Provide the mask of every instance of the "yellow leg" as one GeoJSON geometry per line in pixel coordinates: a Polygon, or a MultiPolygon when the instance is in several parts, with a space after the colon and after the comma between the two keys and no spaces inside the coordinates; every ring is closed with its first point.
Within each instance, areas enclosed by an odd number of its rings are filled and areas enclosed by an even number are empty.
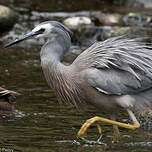
{"type": "Polygon", "coordinates": [[[97,127],[99,134],[102,134],[102,129],[99,123],[97,123],[97,127]]]}
{"type": "Polygon", "coordinates": [[[139,125],[138,121],[133,121],[133,124],[128,124],[115,121],[101,117],[95,116],[97,117],[94,117],[86,121],[82,126],[78,133],[78,136],[83,136],[87,131],[87,130],[93,123],[101,121],[104,122],[111,124],[116,125],[120,127],[123,127],[129,129],[135,130],[135,129],[140,127],[140,123],[139,125]]]}
{"type": "Polygon", "coordinates": [[[113,143],[115,143],[119,141],[120,137],[120,132],[118,133],[114,127],[113,131],[114,129],[113,138],[112,144],[113,143]]]}

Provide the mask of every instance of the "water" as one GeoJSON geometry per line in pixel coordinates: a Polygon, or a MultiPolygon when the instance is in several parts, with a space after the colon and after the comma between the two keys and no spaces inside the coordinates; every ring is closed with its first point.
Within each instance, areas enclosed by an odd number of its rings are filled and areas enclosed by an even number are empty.
{"type": "MultiPolygon", "coordinates": [[[[108,152],[126,152],[131,151],[138,152],[142,150],[144,152],[151,152],[152,146],[152,131],[143,127],[134,131],[125,129],[120,129],[121,133],[121,139],[118,143],[112,144],[113,132],[112,126],[106,124],[102,124],[103,132],[103,136],[98,142],[99,136],[96,126],[89,128],[87,136],[85,136],[85,140],[77,137],[77,133],[83,123],[88,119],[94,116],[101,116],[109,118],[109,116],[92,107],[90,107],[84,111],[77,111],[74,107],[67,105],[60,105],[57,100],[53,92],[49,88],[44,78],[40,64],[39,54],[40,46],[33,47],[28,43],[25,42],[22,47],[16,47],[5,49],[1,45],[0,50],[0,84],[9,89],[15,90],[21,93],[22,95],[16,98],[15,109],[15,115],[7,119],[0,119],[0,152],[8,151],[13,152],[77,152],[99,152],[103,151],[108,152]]],[[[41,18],[37,18],[32,22],[31,16],[26,12],[23,17],[24,22],[16,24],[13,30],[12,29],[13,35],[9,31],[8,35],[14,36],[20,35],[23,31],[28,30],[35,24],[41,21],[41,18]],[[18,28],[20,32],[15,32],[18,28]]],[[[120,112],[118,120],[123,121],[128,120],[128,116],[120,112]]],[[[46,5],[39,2],[41,7],[34,10],[38,11],[40,8],[43,12],[47,9],[46,5]]],[[[1,41],[4,39],[8,42],[6,33],[1,41]]],[[[27,5],[31,5],[29,2],[27,5]]]]}
{"type": "MultiPolygon", "coordinates": [[[[84,137],[92,142],[87,142],[77,137],[77,133],[81,126],[84,121],[96,115],[108,117],[95,109],[90,107],[89,109],[84,112],[78,111],[72,106],[63,105],[59,105],[53,92],[48,88],[43,75],[40,65],[39,54],[39,50],[36,49],[32,51],[19,48],[13,48],[7,49],[1,48],[0,53],[3,58],[1,60],[1,67],[0,76],[1,74],[0,84],[5,84],[5,87],[15,90],[23,94],[21,95],[23,96],[17,97],[15,105],[16,108],[15,117],[7,119],[2,119],[0,122],[0,147],[8,150],[29,152],[30,151],[45,151],[43,152],[52,151],[62,151],[64,152],[69,151],[73,152],[75,151],[79,152],[84,151],[100,151],[102,150],[107,151],[111,150],[113,151],[129,149],[135,149],[138,151],[142,146],[147,151],[152,148],[152,144],[148,143],[152,141],[152,135],[146,131],[139,129],[135,131],[129,131],[125,129],[122,129],[122,140],[118,143],[112,144],[113,131],[111,126],[102,123],[103,131],[103,136],[100,143],[96,142],[99,137],[97,130],[95,125],[88,130],[88,136],[84,137]]],[[[124,116],[120,119],[122,122],[122,118],[128,118],[124,116]]]]}

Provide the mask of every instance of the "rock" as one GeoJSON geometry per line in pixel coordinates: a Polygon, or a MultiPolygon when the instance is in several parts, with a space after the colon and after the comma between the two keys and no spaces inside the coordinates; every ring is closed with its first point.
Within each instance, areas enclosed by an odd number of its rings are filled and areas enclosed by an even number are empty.
{"type": "Polygon", "coordinates": [[[82,49],[78,46],[73,46],[75,45],[71,46],[71,47],[68,53],[64,56],[63,61],[64,63],[68,63],[68,64],[73,62],[76,57],[81,53],[82,53],[82,49]]]}
{"type": "Polygon", "coordinates": [[[150,16],[146,16],[141,14],[135,13],[130,13],[128,14],[123,17],[123,22],[124,20],[125,25],[134,26],[136,25],[141,26],[145,26],[149,25],[151,21],[151,17],[150,16]]]}
{"type": "Polygon", "coordinates": [[[0,100],[1,98],[0,105],[0,118],[6,118],[14,115],[14,111],[15,109],[13,104],[12,103],[11,98],[15,98],[15,96],[17,96],[21,95],[21,94],[14,91],[3,89],[5,88],[0,87],[0,100]]]}
{"type": "MultiPolygon", "coordinates": [[[[141,4],[139,5],[144,7],[142,8],[152,8],[152,0],[136,0],[136,2],[135,0],[136,4],[141,4]]],[[[141,7],[140,6],[140,8],[141,8],[141,7]]]]}
{"type": "Polygon", "coordinates": [[[71,17],[64,20],[63,23],[65,25],[71,29],[75,30],[78,29],[83,26],[83,27],[86,26],[93,24],[92,23],[91,19],[88,17],[82,16],[79,16],[75,17],[71,17]]]}
{"type": "Polygon", "coordinates": [[[144,8],[144,4],[143,1],[148,1],[146,0],[113,0],[113,4],[114,4],[118,7],[122,7],[123,5],[123,8],[134,8],[139,9],[144,8]]]}
{"type": "Polygon", "coordinates": [[[2,118],[6,118],[10,117],[14,115],[14,106],[11,104],[7,102],[1,101],[0,102],[0,120],[2,118]]]}
{"type": "Polygon", "coordinates": [[[7,7],[2,5],[0,5],[0,32],[3,32],[8,30],[14,25],[17,20],[17,15],[14,11],[7,7]]]}
{"type": "Polygon", "coordinates": [[[86,28],[85,27],[80,29],[80,30],[74,32],[74,36],[73,37],[75,43],[76,41],[76,45],[83,47],[85,48],[83,49],[85,49],[90,46],[96,41],[97,41],[98,37],[102,35],[103,30],[102,27],[95,26],[91,26],[86,28]]]}
{"type": "Polygon", "coordinates": [[[151,44],[152,40],[152,37],[151,39],[152,32],[151,28],[143,27],[132,26],[130,27],[117,27],[104,31],[104,35],[102,35],[102,38],[107,39],[111,37],[124,35],[125,36],[129,37],[130,38],[140,38],[142,39],[143,37],[143,41],[145,38],[146,42],[148,40],[151,44]]]}
{"type": "Polygon", "coordinates": [[[119,24],[119,26],[123,24],[122,17],[121,15],[117,14],[101,14],[99,20],[99,21],[102,25],[111,26],[118,26],[119,24]]]}

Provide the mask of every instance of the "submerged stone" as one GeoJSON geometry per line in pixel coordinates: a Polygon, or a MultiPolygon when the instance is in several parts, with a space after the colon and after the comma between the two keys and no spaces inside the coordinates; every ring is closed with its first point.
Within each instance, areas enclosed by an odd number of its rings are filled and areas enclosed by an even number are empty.
{"type": "Polygon", "coordinates": [[[14,106],[13,105],[9,103],[4,101],[0,101],[0,118],[6,118],[12,116],[14,113],[14,106]]]}

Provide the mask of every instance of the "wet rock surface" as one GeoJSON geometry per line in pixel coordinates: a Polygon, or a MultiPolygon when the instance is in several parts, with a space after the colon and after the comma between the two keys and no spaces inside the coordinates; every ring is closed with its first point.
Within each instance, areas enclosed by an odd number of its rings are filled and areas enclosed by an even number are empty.
{"type": "Polygon", "coordinates": [[[0,101],[0,119],[4,119],[5,118],[6,119],[7,117],[7,119],[13,116],[14,114],[14,109],[15,111],[14,105],[11,104],[5,101],[0,101]]]}
{"type": "Polygon", "coordinates": [[[112,26],[122,26],[123,25],[122,16],[119,14],[106,14],[102,13],[100,16],[99,21],[101,24],[101,25],[112,26]]]}
{"type": "Polygon", "coordinates": [[[12,27],[14,27],[12,26],[16,23],[17,19],[17,13],[16,13],[11,9],[5,6],[1,5],[0,6],[0,32],[4,32],[8,30],[12,27]]]}
{"type": "Polygon", "coordinates": [[[152,20],[150,16],[146,16],[141,14],[135,13],[128,13],[130,14],[126,14],[123,18],[123,20],[125,24],[125,25],[129,26],[127,25],[132,26],[137,26],[135,25],[140,26],[152,26],[152,21],[151,23],[152,20]]]}
{"type": "Polygon", "coordinates": [[[151,28],[146,28],[142,27],[138,26],[140,27],[130,26],[132,27],[116,27],[109,29],[106,30],[106,33],[105,31],[102,37],[104,37],[104,39],[111,38],[109,37],[119,36],[123,35],[131,38],[142,38],[140,39],[144,38],[142,39],[147,38],[150,42],[151,40],[151,36],[152,32],[151,28]]]}
{"type": "MultiPolygon", "coordinates": [[[[88,12],[90,11],[74,12],[40,12],[32,11],[30,14],[25,11],[27,10],[19,10],[20,14],[20,20],[15,24],[14,28],[0,39],[1,43],[14,39],[25,33],[29,31],[36,25],[43,21],[50,20],[56,20],[61,22],[67,26],[72,30],[74,34],[72,38],[73,42],[73,45],[80,45],[80,47],[88,46],[98,40],[102,40],[106,39],[106,38],[114,35],[129,34],[133,31],[133,35],[134,33],[138,33],[138,36],[143,36],[140,34],[144,34],[141,31],[147,33],[146,30],[150,31],[148,27],[151,27],[151,17],[149,16],[145,16],[141,14],[129,14],[127,13],[122,15],[116,14],[107,14],[102,13],[99,11],[94,11],[88,12]],[[136,28],[137,23],[141,28],[137,27],[136,28]],[[146,28],[142,28],[143,27],[147,27],[147,30],[146,28]]],[[[44,42],[44,40],[38,40],[32,39],[17,45],[18,46],[24,47],[25,46],[29,48],[35,46],[41,46],[44,42]]]]}

